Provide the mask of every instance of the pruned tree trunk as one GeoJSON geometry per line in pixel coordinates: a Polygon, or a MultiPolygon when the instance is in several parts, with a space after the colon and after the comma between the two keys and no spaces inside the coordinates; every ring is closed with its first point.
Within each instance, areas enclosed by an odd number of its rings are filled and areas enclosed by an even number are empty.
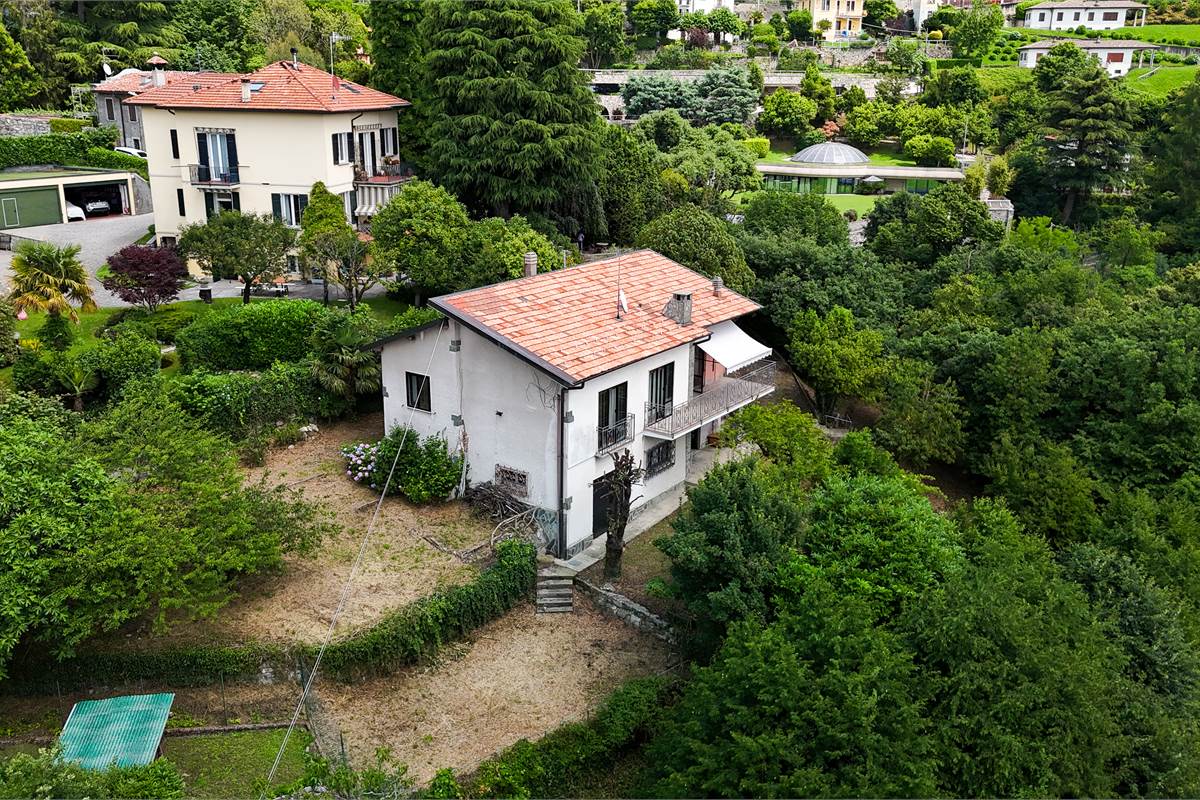
{"type": "Polygon", "coordinates": [[[609,504],[608,527],[605,555],[605,577],[611,579],[619,578],[621,574],[621,559],[625,545],[624,539],[629,517],[633,485],[643,477],[645,471],[638,466],[631,452],[627,449],[613,455],[613,470],[605,476],[609,492],[609,504]]]}

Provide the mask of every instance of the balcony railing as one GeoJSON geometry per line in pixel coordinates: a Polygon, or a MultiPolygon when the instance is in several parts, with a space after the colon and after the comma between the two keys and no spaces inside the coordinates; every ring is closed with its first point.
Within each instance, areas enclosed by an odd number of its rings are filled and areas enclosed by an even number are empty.
{"type": "Polygon", "coordinates": [[[238,168],[234,166],[229,167],[222,171],[213,170],[209,165],[201,164],[190,164],[189,169],[190,183],[193,185],[226,187],[236,185],[240,182],[238,168]]]}
{"type": "Polygon", "coordinates": [[[597,427],[598,438],[597,455],[603,455],[632,440],[634,434],[635,424],[633,414],[629,414],[610,425],[597,427]]]}
{"type": "Polygon", "coordinates": [[[768,362],[740,376],[726,376],[718,380],[704,391],[685,402],[671,406],[665,405],[646,404],[646,432],[673,438],[698,427],[773,391],[775,383],[775,362],[768,362]]]}

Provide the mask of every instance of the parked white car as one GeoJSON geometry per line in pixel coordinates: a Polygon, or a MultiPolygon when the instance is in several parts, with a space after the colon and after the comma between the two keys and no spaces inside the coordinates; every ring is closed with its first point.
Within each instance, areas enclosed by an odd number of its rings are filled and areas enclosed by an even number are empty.
{"type": "Polygon", "coordinates": [[[75,220],[87,220],[83,209],[73,203],[67,202],[66,204],[67,218],[68,222],[75,220]]]}
{"type": "Polygon", "coordinates": [[[106,200],[92,200],[87,202],[85,208],[86,214],[90,216],[95,215],[108,215],[111,211],[110,205],[106,200]]]}
{"type": "Polygon", "coordinates": [[[134,156],[139,158],[146,159],[147,155],[145,151],[133,148],[121,146],[117,146],[112,149],[115,151],[134,156]]]}

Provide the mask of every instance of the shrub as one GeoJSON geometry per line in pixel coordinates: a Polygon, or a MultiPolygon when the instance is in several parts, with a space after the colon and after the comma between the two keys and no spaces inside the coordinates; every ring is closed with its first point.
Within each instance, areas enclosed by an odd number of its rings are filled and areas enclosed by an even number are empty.
{"type": "MultiPolygon", "coordinates": [[[[469,797],[554,797],[571,796],[562,783],[581,770],[609,763],[613,755],[636,742],[654,729],[668,694],[669,684],[658,676],[630,680],[616,689],[588,721],[563,725],[534,743],[523,739],[494,758],[483,762],[465,790],[469,797]]],[[[437,791],[439,797],[453,797],[452,776],[439,776],[437,791]]]]}
{"type": "Polygon", "coordinates": [[[0,297],[0,367],[8,366],[16,359],[18,352],[16,321],[16,313],[12,304],[7,300],[0,297]]]}
{"type": "Polygon", "coordinates": [[[954,164],[954,143],[948,138],[926,134],[919,134],[909,139],[904,145],[904,153],[922,165],[931,166],[949,166],[954,164]]]}
{"type": "Polygon", "coordinates": [[[145,765],[108,768],[102,771],[90,771],[76,764],[63,762],[55,750],[40,750],[38,754],[18,753],[5,760],[0,760],[0,797],[20,798],[25,797],[153,798],[182,798],[184,794],[183,780],[175,765],[163,758],[145,765]]]}
{"type": "Polygon", "coordinates": [[[44,347],[54,350],[64,351],[69,348],[74,338],[74,332],[70,320],[60,314],[48,314],[45,320],[38,330],[37,337],[44,347]]]}
{"type": "Polygon", "coordinates": [[[111,146],[117,135],[116,128],[100,128],[86,130],[76,133],[53,133],[35,136],[0,137],[0,169],[16,166],[51,164],[79,164],[84,161],[90,148],[111,146]]]}
{"type": "Polygon", "coordinates": [[[762,137],[748,138],[741,140],[742,145],[744,146],[759,159],[766,158],[770,152],[770,144],[769,139],[762,137]]]}
{"type": "Polygon", "coordinates": [[[72,118],[53,118],[49,120],[50,133],[76,133],[81,131],[90,124],[88,120],[72,118]]]}
{"type": "Polygon", "coordinates": [[[271,300],[232,307],[225,311],[209,314],[180,330],[176,340],[183,369],[238,370],[266,369],[278,361],[298,361],[306,355],[309,334],[319,318],[328,313],[320,304],[310,300],[271,300]]]}
{"type": "Polygon", "coordinates": [[[44,396],[59,394],[62,389],[55,366],[47,356],[51,355],[36,347],[21,347],[12,368],[11,376],[13,388],[20,392],[27,392],[44,396]]]}
{"type": "MultiPolygon", "coordinates": [[[[439,436],[431,436],[421,440],[418,432],[398,425],[376,446],[374,467],[369,485],[378,490],[387,485],[389,494],[400,494],[415,503],[425,503],[446,498],[460,480],[463,459],[448,453],[446,440],[439,436]],[[396,467],[390,483],[386,483],[394,462],[396,467]]],[[[354,464],[347,455],[349,468],[354,464]]]]}
{"type": "Polygon", "coordinates": [[[409,307],[395,316],[387,326],[387,332],[396,333],[413,329],[422,326],[443,316],[438,310],[432,307],[409,307]]]}
{"type": "MultiPolygon", "coordinates": [[[[127,383],[136,379],[157,375],[160,367],[161,353],[159,346],[154,340],[135,330],[123,330],[112,339],[101,343],[97,348],[80,354],[80,362],[97,372],[101,379],[102,393],[110,398],[120,393],[127,383]]],[[[129,326],[139,323],[124,323],[129,326]]]]}
{"type": "Polygon", "coordinates": [[[325,416],[326,405],[324,395],[315,384],[305,364],[280,362],[261,372],[233,372],[216,374],[203,371],[181,376],[169,386],[172,396],[189,413],[202,419],[209,426],[236,439],[242,439],[264,430],[274,428],[278,422],[286,423],[315,415],[325,416]]]}
{"type": "Polygon", "coordinates": [[[77,163],[86,166],[135,172],[148,180],[148,163],[146,159],[102,147],[91,147],[77,163]]]}
{"type": "Polygon", "coordinates": [[[440,590],[388,615],[376,625],[334,642],[325,651],[323,666],[332,673],[345,675],[356,670],[382,670],[416,663],[436,653],[441,646],[504,614],[529,593],[536,577],[535,548],[530,544],[511,540],[500,543],[496,548],[497,560],[471,583],[440,590]]]}
{"type": "Polygon", "coordinates": [[[180,331],[192,324],[198,318],[196,313],[184,308],[168,308],[157,311],[149,320],[154,327],[158,340],[167,343],[174,343],[180,331]]]}

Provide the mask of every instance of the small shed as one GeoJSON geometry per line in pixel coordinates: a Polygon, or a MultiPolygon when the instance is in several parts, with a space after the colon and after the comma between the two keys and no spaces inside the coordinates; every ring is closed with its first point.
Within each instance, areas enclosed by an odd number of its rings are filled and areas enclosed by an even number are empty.
{"type": "Polygon", "coordinates": [[[161,742],[174,697],[172,693],[123,696],[100,700],[82,701],[75,704],[65,724],[59,739],[62,760],[77,763],[86,769],[103,770],[113,766],[133,766],[149,764],[159,755],[161,742]]]}

